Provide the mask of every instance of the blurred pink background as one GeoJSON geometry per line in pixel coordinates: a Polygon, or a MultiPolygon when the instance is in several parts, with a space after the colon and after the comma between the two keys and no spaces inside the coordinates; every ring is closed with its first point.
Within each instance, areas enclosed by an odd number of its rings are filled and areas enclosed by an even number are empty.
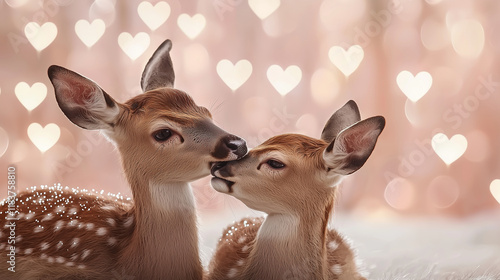
{"type": "MultiPolygon", "coordinates": [[[[0,5],[0,154],[0,181],[7,182],[7,166],[16,166],[18,188],[60,183],[64,186],[101,190],[130,195],[117,152],[98,132],[82,130],[67,120],[57,105],[46,72],[50,64],[58,64],[93,79],[120,103],[141,92],[139,82],[144,65],[161,42],[169,37],[173,42],[172,57],[176,74],[176,87],[189,93],[198,104],[209,108],[220,126],[246,139],[251,148],[275,134],[296,132],[318,137],[328,117],[350,99],[357,101],[363,119],[375,115],[385,115],[387,124],[370,159],[362,169],[344,180],[336,209],[373,217],[389,217],[393,215],[441,215],[461,217],[500,208],[500,165],[499,156],[500,60],[500,1],[418,0],[369,1],[365,0],[283,1],[277,0],[141,1],[1,0],[0,5]]],[[[246,208],[241,202],[211,190],[208,177],[193,183],[199,211],[215,219],[219,214],[246,208]]],[[[0,199],[7,195],[7,190],[0,192],[0,199]]]]}

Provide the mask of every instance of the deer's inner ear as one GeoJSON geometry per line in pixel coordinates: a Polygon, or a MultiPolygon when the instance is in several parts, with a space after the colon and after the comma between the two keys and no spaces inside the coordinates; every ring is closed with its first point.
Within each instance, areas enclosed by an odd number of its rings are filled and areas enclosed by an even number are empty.
{"type": "Polygon", "coordinates": [[[70,121],[79,126],[86,129],[112,129],[120,111],[119,104],[93,81],[74,72],[59,66],[53,65],[48,68],[48,74],[55,91],[56,99],[60,108],[70,121]]]}

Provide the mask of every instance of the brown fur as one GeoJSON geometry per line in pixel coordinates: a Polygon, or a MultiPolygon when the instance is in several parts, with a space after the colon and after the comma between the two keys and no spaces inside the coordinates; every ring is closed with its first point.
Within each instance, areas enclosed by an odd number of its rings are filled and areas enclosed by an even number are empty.
{"type": "MultiPolygon", "coordinates": [[[[230,273],[230,271],[242,272],[255,243],[258,231],[264,220],[261,216],[257,218],[245,218],[237,222],[230,225],[223,231],[222,236],[218,243],[214,254],[209,265],[209,275],[208,279],[240,279],[237,273],[230,273]]],[[[344,272],[344,276],[334,274],[331,269],[328,272],[328,279],[332,280],[343,279],[365,279],[358,274],[355,262],[355,255],[349,245],[341,235],[334,229],[326,230],[326,236],[325,249],[328,266],[331,268],[338,264],[344,272]],[[339,245],[335,250],[328,247],[329,242],[334,242],[339,245]]],[[[301,278],[287,278],[285,274],[282,279],[303,279],[301,278]]],[[[290,272],[295,271],[291,267],[290,272]]]]}
{"type": "MultiPolygon", "coordinates": [[[[165,40],[158,48],[146,65],[141,78],[141,87],[145,92],[122,104],[117,102],[94,82],[77,73],[54,64],[48,68],[48,75],[54,87],[57,102],[63,112],[70,121],[82,128],[100,130],[115,144],[121,156],[123,168],[133,196],[133,202],[119,209],[111,207],[115,204],[113,197],[96,198],[91,196],[73,198],[71,191],[56,195],[51,200],[36,202],[48,193],[22,194],[26,206],[19,209],[21,216],[30,215],[28,221],[20,220],[20,233],[24,234],[18,247],[25,250],[15,262],[19,269],[15,275],[6,270],[0,271],[0,279],[55,279],[108,279],[112,278],[153,279],[201,279],[203,275],[198,249],[197,220],[194,199],[189,183],[209,174],[211,163],[238,159],[247,152],[245,140],[224,131],[213,123],[211,114],[207,109],[196,105],[192,98],[184,92],[172,88],[175,77],[169,52],[172,46],[171,40],[165,40]],[[99,224],[109,220],[111,224],[107,228],[101,227],[92,235],[92,225],[89,232],[57,227],[67,222],[68,217],[59,216],[43,221],[40,216],[63,203],[76,207],[84,202],[88,207],[88,213],[77,218],[80,224],[99,224]],[[64,248],[76,235],[81,245],[64,248]],[[89,249],[98,253],[88,260],[81,255],[89,249]],[[119,227],[131,216],[135,223],[128,228],[119,227]],[[45,233],[38,235],[37,224],[43,224],[45,233]],[[99,211],[107,208],[113,208],[110,213],[99,211]],[[30,234],[24,230],[32,231],[37,234],[30,234]],[[64,258],[70,258],[71,262],[66,262],[64,258]],[[30,211],[38,213],[31,216],[30,211]]],[[[5,256],[1,255],[0,262],[5,265],[5,256]]]]}
{"type": "Polygon", "coordinates": [[[187,94],[179,90],[170,88],[163,88],[144,93],[133,98],[126,102],[125,105],[129,110],[123,111],[127,113],[120,118],[120,122],[128,122],[133,114],[142,114],[147,111],[153,119],[157,119],[163,117],[185,126],[193,126],[197,120],[208,118],[206,119],[212,119],[211,113],[206,108],[196,105],[193,99],[187,94]]]}
{"type": "MultiPolygon", "coordinates": [[[[266,219],[256,219],[262,223],[242,228],[243,220],[227,228],[221,238],[209,267],[209,280],[234,279],[242,280],[257,279],[364,279],[358,272],[353,251],[337,231],[328,228],[328,223],[333,207],[337,185],[342,177],[331,172],[329,166],[325,162],[323,154],[329,144],[322,140],[296,134],[286,134],[273,137],[254,149],[243,159],[229,163],[217,170],[214,174],[232,182],[230,194],[241,200],[249,207],[269,214],[266,219]],[[274,169],[268,166],[268,160],[278,160],[286,165],[281,169],[274,169]]],[[[219,191],[224,191],[220,181],[216,181],[219,191]]]]}
{"type": "MultiPolygon", "coordinates": [[[[19,220],[16,234],[22,238],[16,245],[19,250],[16,260],[16,274],[7,270],[6,254],[0,254],[0,279],[128,279],[202,279],[203,270],[199,256],[195,205],[189,182],[209,174],[210,162],[235,159],[243,154],[236,155],[220,143],[228,137],[237,138],[213,124],[210,113],[205,108],[197,106],[186,93],[171,88],[162,88],[138,96],[123,104],[117,103],[109,108],[119,108],[119,114],[105,133],[116,145],[121,156],[124,170],[133,195],[133,201],[116,203],[114,197],[96,196],[89,193],[79,193],[77,197],[72,190],[47,190],[22,194],[18,197],[21,215],[29,215],[32,210],[36,214],[28,220],[19,220]],[[78,208],[78,217],[59,215],[50,220],[43,221],[44,216],[63,204],[67,209],[78,208]],[[154,141],[152,134],[156,129],[162,129],[166,126],[174,132],[167,144],[154,141]],[[88,230],[65,226],[71,219],[81,224],[94,224],[95,228],[88,230]],[[129,228],[121,226],[131,216],[134,222],[129,228]],[[39,198],[48,197],[51,191],[55,197],[38,203],[39,198]],[[72,247],[68,243],[78,237],[79,245],[72,247]],[[45,226],[42,232],[33,232],[38,225],[45,226]],[[65,225],[59,231],[54,228],[56,223],[65,225]],[[108,219],[113,219],[115,226],[106,225],[108,219]],[[82,254],[91,250],[92,254],[82,259],[82,254]],[[213,152],[223,148],[223,152],[213,152]],[[63,244],[58,248],[59,240],[63,244]]],[[[7,209],[3,205],[2,214],[7,209]]]]}
{"type": "Polygon", "coordinates": [[[118,198],[116,202],[109,198],[93,192],[55,186],[51,187],[34,188],[30,191],[18,194],[16,204],[18,213],[14,215],[9,214],[8,204],[3,201],[0,210],[0,217],[2,221],[0,244],[2,251],[0,258],[0,275],[5,279],[100,279],[107,274],[110,278],[117,267],[116,260],[130,240],[135,227],[134,210],[131,201],[123,200],[118,198]],[[6,261],[9,246],[14,246],[16,251],[15,274],[7,270],[9,265],[6,261]],[[15,222],[15,241],[7,244],[10,233],[10,228],[2,226],[15,222]],[[7,218],[19,218],[19,220],[7,220],[7,218]]]}

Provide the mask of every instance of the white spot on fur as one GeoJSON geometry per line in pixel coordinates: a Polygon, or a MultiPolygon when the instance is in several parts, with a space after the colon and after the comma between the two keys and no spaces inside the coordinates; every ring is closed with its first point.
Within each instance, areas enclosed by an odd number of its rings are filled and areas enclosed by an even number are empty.
{"type": "Polygon", "coordinates": [[[341,275],[342,273],[342,269],[341,265],[337,264],[334,265],[330,268],[332,269],[330,269],[333,274],[337,275],[341,275]]]}
{"type": "Polygon", "coordinates": [[[116,221],[114,219],[110,218],[109,219],[108,217],[107,222],[109,225],[114,227],[115,225],[116,227],[116,221]]]}
{"type": "Polygon", "coordinates": [[[35,213],[33,212],[26,214],[25,219],[28,220],[32,219],[35,215],[35,213]]]}
{"type": "Polygon", "coordinates": [[[72,262],[68,262],[64,265],[69,266],[74,266],[74,263],[72,262]]]}
{"type": "Polygon", "coordinates": [[[38,233],[42,231],[43,231],[44,227],[39,225],[35,227],[33,231],[34,233],[38,233]]]}
{"type": "Polygon", "coordinates": [[[64,263],[66,261],[64,257],[60,256],[55,258],[56,262],[60,263],[64,263]]]}
{"type": "Polygon", "coordinates": [[[72,215],[77,214],[77,209],[78,208],[74,207],[70,209],[68,213],[69,214],[74,214],[72,215]]]}
{"type": "Polygon", "coordinates": [[[25,248],[24,254],[27,255],[32,253],[33,252],[33,248],[27,248],[26,250],[25,248]]]}
{"type": "Polygon", "coordinates": [[[242,251],[244,252],[248,251],[249,247],[248,245],[244,245],[246,246],[242,247],[242,251]]]}
{"type": "Polygon", "coordinates": [[[86,249],[82,251],[81,261],[82,260],[83,260],[89,256],[92,250],[90,249],[86,249]]]}
{"type": "Polygon", "coordinates": [[[79,269],[84,269],[87,267],[85,265],[81,264],[76,267],[79,269]]]}
{"type": "Polygon", "coordinates": [[[116,209],[114,206],[110,205],[105,205],[101,207],[102,210],[113,211],[117,210],[116,209]]]}
{"type": "Polygon", "coordinates": [[[125,220],[124,225],[124,226],[128,228],[129,227],[133,224],[134,220],[134,217],[132,216],[130,216],[125,220]]]}
{"type": "Polygon", "coordinates": [[[23,237],[20,235],[19,235],[15,237],[16,242],[19,242],[23,240],[23,237]]]}
{"type": "Polygon", "coordinates": [[[5,247],[5,243],[0,243],[0,250],[3,250],[5,247]]]}
{"type": "Polygon", "coordinates": [[[339,245],[335,240],[328,243],[328,248],[333,251],[335,251],[339,246],[339,245]]]}
{"type": "Polygon", "coordinates": [[[49,244],[46,242],[44,242],[40,244],[40,249],[43,251],[49,248],[49,244]]]}
{"type": "Polygon", "coordinates": [[[47,261],[50,263],[54,263],[55,260],[54,257],[47,257],[47,261]]]}
{"type": "Polygon", "coordinates": [[[80,239],[78,238],[73,238],[72,243],[71,241],[71,246],[69,247],[73,248],[77,247],[79,245],[80,239]]]}
{"type": "Polygon", "coordinates": [[[63,246],[63,242],[61,241],[59,241],[56,246],[56,248],[57,250],[61,248],[63,246]]]}
{"type": "Polygon", "coordinates": [[[94,228],[94,224],[92,223],[87,223],[86,225],[86,229],[89,230],[95,229],[94,228]]]}
{"type": "Polygon", "coordinates": [[[68,228],[69,227],[76,227],[78,223],[78,221],[74,219],[70,221],[67,223],[68,228]]]}
{"type": "Polygon", "coordinates": [[[245,242],[247,238],[244,236],[243,236],[238,239],[238,243],[242,244],[243,243],[245,242]]]}
{"type": "Polygon", "coordinates": [[[116,238],[112,237],[110,237],[107,241],[108,244],[112,246],[113,245],[115,245],[117,241],[116,238]]]}
{"type": "Polygon", "coordinates": [[[54,228],[54,232],[56,232],[62,229],[64,224],[64,221],[60,220],[58,220],[55,224],[54,228]]]}
{"type": "Polygon", "coordinates": [[[232,278],[236,276],[238,273],[238,269],[236,268],[232,268],[228,271],[227,276],[228,278],[232,278]]]}
{"type": "Polygon", "coordinates": [[[96,234],[100,236],[102,236],[106,234],[107,234],[107,229],[103,227],[99,227],[101,228],[97,229],[96,234]]]}
{"type": "Polygon", "coordinates": [[[246,262],[245,261],[244,259],[239,259],[241,260],[238,260],[236,264],[238,265],[236,266],[244,266],[242,265],[246,262]]]}

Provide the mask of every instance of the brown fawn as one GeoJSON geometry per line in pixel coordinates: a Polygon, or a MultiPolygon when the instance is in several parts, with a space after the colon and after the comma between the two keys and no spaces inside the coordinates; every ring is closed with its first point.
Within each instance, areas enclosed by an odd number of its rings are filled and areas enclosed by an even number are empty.
{"type": "Polygon", "coordinates": [[[76,73],[59,66],[51,66],[47,71],[54,88],[58,104],[69,120],[82,128],[101,130],[116,146],[120,154],[125,174],[133,195],[133,202],[77,189],[64,189],[59,186],[35,188],[30,192],[19,194],[15,200],[16,208],[9,209],[10,204],[4,202],[0,209],[5,225],[0,232],[0,246],[4,252],[15,251],[15,272],[9,271],[11,257],[4,253],[0,256],[0,279],[203,279],[203,269],[199,258],[197,220],[194,198],[189,182],[210,174],[210,167],[214,162],[238,159],[248,152],[244,140],[221,129],[213,123],[211,114],[206,108],[197,106],[187,93],[173,88],[174,73],[170,56],[171,41],[167,40],[155,51],[142,73],[141,86],[144,92],[122,104],[117,102],[94,82],[76,73]],[[11,237],[13,227],[15,236],[11,237]]]}
{"type": "Polygon", "coordinates": [[[354,172],[364,165],[374,148],[377,140],[385,125],[385,119],[379,116],[360,121],[359,111],[354,101],[350,101],[330,117],[323,131],[320,140],[297,134],[288,134],[275,136],[252,150],[241,160],[215,164],[211,170],[213,177],[211,183],[215,190],[234,196],[251,208],[268,214],[266,218],[244,219],[228,227],[223,233],[209,266],[209,279],[263,279],[363,279],[356,266],[354,254],[345,240],[334,230],[327,227],[334,203],[336,188],[344,176],[354,172]]]}

